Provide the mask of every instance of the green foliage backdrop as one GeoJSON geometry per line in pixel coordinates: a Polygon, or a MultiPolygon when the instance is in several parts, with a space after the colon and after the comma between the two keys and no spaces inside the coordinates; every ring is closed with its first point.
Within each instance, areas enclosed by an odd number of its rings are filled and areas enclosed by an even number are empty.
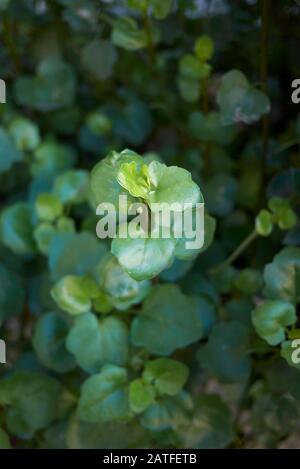
{"type": "Polygon", "coordinates": [[[239,448],[300,446],[300,365],[292,361],[293,339],[300,338],[299,318],[300,286],[300,166],[299,159],[300,125],[297,106],[291,102],[291,82],[297,75],[300,8],[295,1],[243,0],[0,0],[0,77],[6,81],[7,103],[0,106],[0,338],[6,341],[7,364],[0,364],[0,448],[239,448]],[[183,239],[114,239],[112,243],[97,239],[95,206],[101,202],[115,202],[120,194],[126,194],[131,201],[162,202],[205,202],[205,243],[200,250],[186,251],[183,239]]]}

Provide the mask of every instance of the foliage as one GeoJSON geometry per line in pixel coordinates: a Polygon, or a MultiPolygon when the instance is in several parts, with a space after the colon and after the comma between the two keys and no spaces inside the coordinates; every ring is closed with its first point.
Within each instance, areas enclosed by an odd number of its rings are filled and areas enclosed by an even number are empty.
{"type": "Polygon", "coordinates": [[[0,448],[221,448],[278,447],[299,436],[300,366],[291,359],[297,353],[292,340],[299,339],[300,265],[300,174],[299,155],[300,121],[297,106],[291,103],[290,86],[285,77],[295,77],[299,6],[292,0],[285,0],[280,7],[262,11],[267,1],[189,0],[57,0],[42,2],[1,0],[0,69],[7,86],[7,102],[0,107],[0,338],[6,340],[7,364],[0,364],[0,448]],[[148,219],[153,220],[164,203],[176,204],[178,213],[184,213],[189,203],[194,221],[196,204],[205,201],[204,246],[187,250],[185,236],[176,237],[176,220],[170,220],[170,237],[157,236],[153,238],[141,223],[137,238],[122,237],[131,220],[133,203],[146,203],[148,219]],[[95,208],[102,203],[118,205],[120,195],[128,198],[116,215],[117,226],[113,241],[95,236],[100,217],[95,208]],[[282,41],[282,30],[288,26],[288,33],[282,41]]]}

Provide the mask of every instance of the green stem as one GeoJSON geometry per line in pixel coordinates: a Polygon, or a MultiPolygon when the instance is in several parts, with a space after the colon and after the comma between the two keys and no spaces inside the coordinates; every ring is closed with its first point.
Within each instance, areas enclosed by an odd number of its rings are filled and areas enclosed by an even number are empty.
{"type": "Polygon", "coordinates": [[[298,145],[300,144],[300,139],[298,138],[294,138],[296,139],[291,140],[280,145],[277,149],[272,152],[273,155],[277,155],[293,146],[298,145]]]}
{"type": "Polygon", "coordinates": [[[253,230],[243,241],[227,259],[223,262],[210,270],[210,274],[214,274],[222,270],[226,267],[233,263],[242,253],[257,237],[258,236],[255,230],[253,230]]]}

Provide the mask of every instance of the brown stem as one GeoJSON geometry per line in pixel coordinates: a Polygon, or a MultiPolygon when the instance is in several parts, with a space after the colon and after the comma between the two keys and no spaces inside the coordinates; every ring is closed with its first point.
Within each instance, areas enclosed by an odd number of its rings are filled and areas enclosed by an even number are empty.
{"type": "Polygon", "coordinates": [[[227,259],[223,262],[210,270],[210,274],[215,274],[233,263],[242,253],[257,237],[258,236],[255,230],[253,230],[243,241],[227,259]]]}

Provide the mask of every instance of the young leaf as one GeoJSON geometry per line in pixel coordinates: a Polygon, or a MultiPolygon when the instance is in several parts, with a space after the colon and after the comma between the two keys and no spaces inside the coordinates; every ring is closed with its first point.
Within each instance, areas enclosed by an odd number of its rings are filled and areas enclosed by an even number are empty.
{"type": "Polygon", "coordinates": [[[164,395],[164,394],[172,396],[179,393],[187,380],[189,372],[188,367],[184,364],[175,360],[167,358],[160,358],[155,360],[146,362],[145,369],[143,373],[143,380],[149,384],[153,383],[155,388],[159,394],[164,395]]]}
{"type": "Polygon", "coordinates": [[[121,166],[117,176],[117,179],[120,185],[129,192],[132,196],[136,197],[147,198],[148,193],[151,189],[148,173],[148,169],[147,165],[143,165],[138,169],[135,161],[128,163],[123,163],[121,166]]]}
{"type": "Polygon", "coordinates": [[[154,401],[155,395],[155,391],[152,385],[144,382],[140,379],[136,379],[130,383],[129,390],[129,397],[130,409],[135,413],[141,413],[145,411],[154,401]]]}
{"type": "Polygon", "coordinates": [[[127,50],[134,51],[143,48],[147,45],[147,36],[145,30],[139,29],[136,22],[132,17],[120,17],[114,22],[113,26],[113,30],[111,38],[113,43],[118,46],[127,50]]]}
{"type": "Polygon", "coordinates": [[[85,286],[85,281],[84,277],[80,277],[68,275],[62,278],[51,290],[51,294],[56,303],[63,311],[67,311],[72,315],[77,315],[91,311],[91,298],[85,286]]]}
{"type": "Polygon", "coordinates": [[[117,178],[122,164],[136,162],[138,166],[143,164],[143,158],[134,152],[129,150],[125,150],[120,153],[112,152],[105,158],[98,163],[92,170],[90,178],[90,185],[95,204],[96,205],[103,203],[111,203],[117,208],[119,204],[119,196],[127,194],[118,182],[117,178]]]}
{"type": "Polygon", "coordinates": [[[47,193],[43,193],[38,196],[35,205],[36,211],[39,219],[46,221],[53,221],[57,218],[62,214],[63,208],[62,204],[59,198],[52,194],[47,193]]]}

